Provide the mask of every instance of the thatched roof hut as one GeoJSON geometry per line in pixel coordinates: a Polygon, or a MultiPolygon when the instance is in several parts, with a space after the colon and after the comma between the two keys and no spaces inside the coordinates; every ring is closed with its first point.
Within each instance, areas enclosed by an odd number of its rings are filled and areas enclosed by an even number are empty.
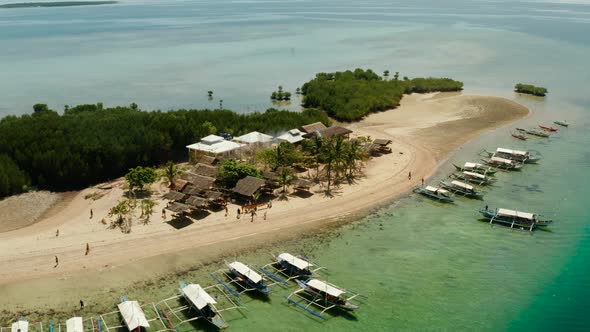
{"type": "Polygon", "coordinates": [[[349,134],[352,133],[352,130],[343,127],[337,126],[333,126],[331,127],[311,132],[304,135],[307,138],[313,137],[315,136],[324,138],[328,138],[337,135],[348,137],[349,134]]]}
{"type": "Polygon", "coordinates": [[[204,164],[200,163],[199,163],[193,168],[192,173],[199,175],[210,177],[214,177],[217,175],[218,171],[218,167],[204,164]]]}
{"type": "Polygon", "coordinates": [[[208,202],[207,200],[201,197],[194,196],[190,196],[186,201],[186,204],[194,208],[201,208],[207,206],[208,202]]]}
{"type": "Polygon", "coordinates": [[[239,180],[236,185],[233,189],[233,192],[237,193],[244,196],[250,197],[266,184],[266,180],[250,176],[248,176],[239,180]]]}
{"type": "Polygon", "coordinates": [[[315,123],[314,123],[302,126],[299,128],[302,132],[307,133],[311,133],[313,132],[322,130],[328,128],[321,122],[317,122],[315,123]]]}
{"type": "Polygon", "coordinates": [[[177,201],[179,201],[185,198],[186,195],[180,192],[175,191],[171,191],[162,196],[164,197],[163,198],[170,200],[177,201]]]}
{"type": "Polygon", "coordinates": [[[181,213],[190,210],[190,208],[188,205],[176,202],[173,202],[166,207],[166,209],[171,211],[175,213],[181,213]]]}

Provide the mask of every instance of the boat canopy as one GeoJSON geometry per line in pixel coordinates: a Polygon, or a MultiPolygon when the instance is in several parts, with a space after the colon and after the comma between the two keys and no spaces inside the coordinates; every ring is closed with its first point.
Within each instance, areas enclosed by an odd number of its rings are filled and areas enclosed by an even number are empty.
{"type": "Polygon", "coordinates": [[[435,193],[433,192],[438,192],[444,194],[450,193],[447,190],[431,186],[428,186],[424,189],[426,190],[435,193]]]}
{"type": "Polygon", "coordinates": [[[506,164],[512,164],[512,161],[508,159],[497,157],[496,158],[495,156],[490,159],[493,161],[500,162],[506,164]]]}
{"type": "Polygon", "coordinates": [[[459,181],[453,180],[455,181],[451,181],[452,184],[458,187],[460,187],[465,189],[472,190],[474,189],[473,186],[470,185],[459,181]]]}
{"type": "Polygon", "coordinates": [[[196,284],[189,284],[181,289],[182,292],[186,299],[190,302],[197,308],[200,310],[210,304],[215,304],[217,303],[200,285],[196,284]]]}
{"type": "Polygon", "coordinates": [[[467,162],[464,164],[464,168],[468,168],[472,169],[480,167],[483,167],[483,165],[479,163],[467,162]]]}
{"type": "Polygon", "coordinates": [[[66,328],[67,332],[83,332],[83,321],[82,317],[75,317],[68,319],[66,322],[66,328]]]}
{"type": "Polygon", "coordinates": [[[118,304],[119,310],[125,322],[127,327],[130,331],[134,330],[139,327],[143,327],[146,328],[150,326],[143,311],[141,307],[137,301],[125,301],[118,304]]]}
{"type": "Polygon", "coordinates": [[[305,260],[299,258],[288,253],[283,253],[278,256],[278,258],[285,261],[301,270],[303,270],[308,268],[313,265],[312,264],[305,260]]]}
{"type": "Polygon", "coordinates": [[[512,210],[500,208],[497,210],[497,214],[499,215],[515,217],[531,220],[534,220],[534,216],[535,216],[533,213],[523,212],[512,210]]]}
{"type": "Polygon", "coordinates": [[[229,264],[230,268],[235,270],[239,273],[249,278],[252,282],[257,283],[261,281],[262,281],[262,276],[250,268],[246,265],[240,262],[235,261],[229,264]]]}
{"type": "Polygon", "coordinates": [[[524,156],[528,155],[528,153],[527,151],[515,150],[504,148],[497,148],[496,152],[501,153],[511,154],[516,155],[520,155],[524,156]]]}
{"type": "Polygon", "coordinates": [[[325,282],[317,279],[312,279],[307,282],[307,285],[314,288],[318,290],[326,293],[332,296],[337,297],[338,297],[346,292],[342,290],[332,286],[325,282]]]}
{"type": "Polygon", "coordinates": [[[466,171],[464,171],[463,174],[471,177],[476,177],[481,179],[485,179],[486,177],[484,175],[472,172],[466,171]]]}
{"type": "Polygon", "coordinates": [[[12,324],[11,328],[11,332],[28,332],[29,323],[25,320],[20,320],[12,324]]]}

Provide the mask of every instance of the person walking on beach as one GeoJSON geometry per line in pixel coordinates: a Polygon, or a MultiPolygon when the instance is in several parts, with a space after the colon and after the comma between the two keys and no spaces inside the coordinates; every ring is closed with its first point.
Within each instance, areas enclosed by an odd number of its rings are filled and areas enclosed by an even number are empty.
{"type": "Polygon", "coordinates": [[[239,221],[241,213],[241,211],[239,207],[237,210],[237,214],[236,219],[238,219],[239,221]]]}
{"type": "Polygon", "coordinates": [[[411,180],[411,170],[408,174],[408,180],[411,180]]]}
{"type": "Polygon", "coordinates": [[[60,236],[59,235],[59,229],[57,229],[56,232],[56,237],[60,236]]]}
{"type": "Polygon", "coordinates": [[[86,246],[86,250],[85,255],[87,256],[89,254],[90,246],[89,248],[89,243],[87,243],[86,246]]]}
{"type": "Polygon", "coordinates": [[[225,212],[225,217],[229,216],[228,215],[228,209],[227,205],[224,206],[225,212]]]}
{"type": "Polygon", "coordinates": [[[55,264],[54,268],[55,268],[59,265],[59,261],[57,256],[55,256],[55,264]]]}
{"type": "Polygon", "coordinates": [[[93,217],[93,211],[94,210],[90,209],[90,219],[94,218],[93,217]]]}
{"type": "Polygon", "coordinates": [[[421,179],[422,186],[424,186],[424,178],[421,179]]]}
{"type": "Polygon", "coordinates": [[[164,207],[162,210],[162,218],[165,219],[166,219],[166,210],[164,207]]]}
{"type": "Polygon", "coordinates": [[[267,212],[269,211],[265,211],[263,215],[263,219],[266,220],[267,218],[267,212]]]}
{"type": "Polygon", "coordinates": [[[83,300],[80,300],[80,308],[83,309],[84,309],[84,304],[83,300]]]}

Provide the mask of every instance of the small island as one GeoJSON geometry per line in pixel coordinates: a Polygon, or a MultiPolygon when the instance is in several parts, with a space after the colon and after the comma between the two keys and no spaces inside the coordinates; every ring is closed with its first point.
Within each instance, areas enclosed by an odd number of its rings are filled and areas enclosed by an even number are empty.
{"type": "Polygon", "coordinates": [[[21,8],[42,7],[64,7],[75,6],[98,5],[115,4],[119,1],[61,1],[57,2],[34,2],[12,3],[0,5],[0,8],[21,8]]]}
{"type": "Polygon", "coordinates": [[[519,83],[515,85],[515,92],[529,94],[537,96],[541,96],[544,97],[548,92],[547,88],[542,87],[538,87],[530,84],[525,84],[519,83]]]}

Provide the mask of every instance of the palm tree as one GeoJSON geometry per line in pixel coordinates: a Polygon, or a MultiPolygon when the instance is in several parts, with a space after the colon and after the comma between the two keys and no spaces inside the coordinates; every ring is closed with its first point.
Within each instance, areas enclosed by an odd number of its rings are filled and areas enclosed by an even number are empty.
{"type": "Polygon", "coordinates": [[[333,176],[333,172],[340,162],[342,157],[342,153],[343,137],[339,135],[333,136],[326,140],[321,149],[320,157],[324,165],[324,169],[326,173],[327,181],[327,185],[326,194],[331,196],[331,187],[333,176]]]}
{"type": "Polygon", "coordinates": [[[122,225],[123,225],[125,217],[129,216],[128,215],[131,211],[130,204],[129,200],[123,200],[119,202],[118,203],[118,204],[112,207],[109,212],[109,217],[111,217],[116,216],[116,220],[113,224],[113,228],[118,226],[122,228],[123,229],[122,225]]]}
{"type": "Polygon", "coordinates": [[[346,143],[343,150],[342,160],[344,165],[345,172],[346,178],[350,181],[354,178],[354,174],[358,169],[358,161],[364,160],[365,155],[362,149],[361,142],[360,140],[353,140],[346,143]]]}
{"type": "Polygon", "coordinates": [[[145,224],[149,223],[151,215],[152,215],[154,211],[153,209],[155,205],[155,202],[149,199],[145,199],[141,201],[141,207],[142,211],[141,216],[144,217],[144,224],[145,224]]]}
{"type": "Polygon", "coordinates": [[[293,170],[289,167],[283,167],[279,170],[278,175],[278,181],[279,183],[282,187],[282,193],[286,193],[287,189],[287,185],[288,186],[295,180],[295,176],[293,174],[293,170]]]}
{"type": "Polygon", "coordinates": [[[178,173],[178,169],[173,161],[168,161],[164,170],[164,176],[168,182],[169,184],[169,188],[173,190],[175,186],[174,182],[176,177],[178,173]]]}

